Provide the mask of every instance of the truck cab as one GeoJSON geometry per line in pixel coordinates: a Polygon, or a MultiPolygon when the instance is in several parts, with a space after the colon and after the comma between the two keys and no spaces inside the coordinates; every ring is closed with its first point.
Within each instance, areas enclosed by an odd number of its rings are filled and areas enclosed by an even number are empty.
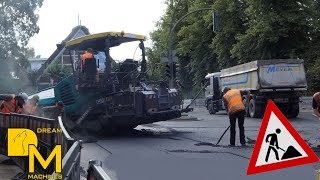
{"type": "Polygon", "coordinates": [[[223,96],[221,88],[221,82],[220,77],[221,73],[219,72],[214,72],[216,73],[211,73],[206,76],[205,78],[209,83],[209,84],[205,89],[205,94],[206,98],[205,103],[206,107],[210,114],[214,114],[220,110],[225,110],[225,107],[222,100],[222,96],[223,96]]]}

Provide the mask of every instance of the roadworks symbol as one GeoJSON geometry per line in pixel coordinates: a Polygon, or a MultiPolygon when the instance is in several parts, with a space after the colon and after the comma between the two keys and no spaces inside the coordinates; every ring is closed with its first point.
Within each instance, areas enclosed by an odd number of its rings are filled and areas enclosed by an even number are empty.
{"type": "Polygon", "coordinates": [[[257,139],[247,171],[247,175],[269,171],[279,169],[295,166],[316,162],[319,160],[315,153],[312,150],[293,127],[287,119],[270,99],[268,104],[260,129],[257,139]]]}
{"type": "Polygon", "coordinates": [[[45,160],[39,152],[37,148],[38,146],[38,140],[36,135],[32,130],[20,128],[9,128],[8,131],[8,156],[17,156],[15,157],[29,156],[29,173],[34,173],[35,169],[35,158],[37,159],[40,164],[43,168],[44,169],[46,169],[53,160],[55,157],[55,172],[57,173],[61,173],[62,165],[62,150],[61,145],[56,145],[49,156],[45,160]]]}
{"type": "MultiPolygon", "coordinates": [[[[279,162],[279,160],[283,160],[290,159],[303,156],[294,146],[290,145],[288,146],[288,143],[286,143],[288,147],[287,148],[287,150],[285,150],[279,146],[278,135],[280,135],[281,131],[281,129],[279,128],[277,128],[274,133],[267,134],[265,141],[268,145],[267,151],[265,159],[265,162],[268,163],[270,157],[270,153],[273,152],[275,158],[273,158],[272,163],[277,162],[279,162]],[[283,152],[281,159],[279,159],[279,153],[280,155],[282,150],[283,152]]],[[[304,155],[305,157],[306,155],[306,153],[302,150],[301,146],[297,145],[296,145],[304,155]]],[[[290,136],[285,139],[287,140],[293,137],[290,137],[290,136]]],[[[280,136],[279,139],[284,139],[284,138],[280,136]]],[[[288,134],[284,134],[287,135],[288,137],[288,134]]]]}

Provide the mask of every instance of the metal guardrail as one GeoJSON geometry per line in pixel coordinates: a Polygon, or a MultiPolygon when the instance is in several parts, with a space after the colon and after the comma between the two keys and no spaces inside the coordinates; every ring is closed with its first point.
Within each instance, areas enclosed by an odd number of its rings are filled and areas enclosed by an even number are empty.
{"type": "Polygon", "coordinates": [[[62,119],[60,115],[57,119],[58,120],[57,124],[59,129],[60,128],[62,129],[62,133],[57,134],[56,139],[56,144],[61,144],[62,146],[62,156],[64,157],[67,153],[68,151],[74,143],[75,141],[69,134],[63,125],[62,119]]]}
{"type": "Polygon", "coordinates": [[[91,160],[89,163],[89,167],[87,171],[88,175],[87,176],[87,180],[111,180],[111,179],[105,172],[102,168],[102,163],[101,161],[91,160]]]}
{"type": "MultiPolygon", "coordinates": [[[[63,133],[62,137],[58,137],[57,141],[58,143],[56,144],[62,144],[63,150],[62,171],[63,172],[62,177],[63,180],[79,180],[80,178],[80,159],[81,155],[82,141],[74,141],[74,140],[68,133],[64,127],[63,124],[61,117],[59,115],[58,119],[59,127],[62,129],[63,133]]],[[[111,180],[111,179],[105,172],[102,168],[102,163],[99,161],[90,161],[89,163],[89,167],[87,171],[88,172],[87,177],[88,180],[111,180]]]]}
{"type": "MultiPolygon", "coordinates": [[[[32,116],[20,114],[6,114],[0,113],[0,154],[7,155],[8,153],[8,146],[7,142],[8,128],[24,128],[32,130],[37,135],[38,141],[38,146],[37,148],[43,157],[47,157],[51,153],[54,148],[58,144],[62,146],[62,180],[80,180],[80,161],[82,144],[82,140],[75,141],[68,133],[63,124],[62,120],[60,116],[54,119],[50,119],[41,117],[32,116]],[[63,133],[37,133],[37,128],[61,128],[63,133]]],[[[101,163],[94,163],[98,161],[90,161],[88,171],[88,178],[91,177],[94,179],[111,180],[111,179],[104,171],[101,167],[101,163]]],[[[29,160],[27,156],[25,157],[10,157],[23,171],[23,173],[20,173],[15,176],[14,179],[27,179],[27,176],[29,168],[28,166],[29,160]]],[[[54,174],[54,163],[51,163],[47,169],[43,169],[39,163],[36,163],[34,168],[36,173],[41,174],[54,174]]]]}
{"type": "MultiPolygon", "coordinates": [[[[62,173],[70,177],[69,172],[72,172],[72,178],[62,178],[65,179],[70,179],[75,180],[80,179],[80,160],[81,142],[76,141],[69,136],[67,132],[63,126],[61,118],[56,120],[39,117],[32,116],[19,114],[6,114],[0,113],[0,153],[4,155],[8,155],[8,151],[7,138],[8,128],[24,128],[32,130],[37,136],[38,140],[38,144],[37,148],[43,157],[47,157],[52,151],[56,144],[61,144],[63,150],[62,155],[64,164],[62,164],[64,168],[62,173]],[[37,128],[61,128],[64,133],[37,133],[37,128]],[[76,154],[75,157],[71,155],[76,154]],[[73,166],[69,164],[74,164],[73,166]]],[[[25,157],[10,157],[23,171],[23,173],[16,176],[15,179],[23,179],[27,178],[29,168],[28,166],[29,160],[27,156],[25,157]]],[[[39,174],[53,174],[54,168],[54,163],[52,163],[44,170],[40,164],[36,163],[35,166],[35,172],[39,174]]]]}
{"type": "Polygon", "coordinates": [[[64,157],[62,161],[62,179],[65,180],[79,180],[80,178],[80,164],[81,148],[82,142],[80,141],[76,141],[71,147],[68,151],[64,157]]]}

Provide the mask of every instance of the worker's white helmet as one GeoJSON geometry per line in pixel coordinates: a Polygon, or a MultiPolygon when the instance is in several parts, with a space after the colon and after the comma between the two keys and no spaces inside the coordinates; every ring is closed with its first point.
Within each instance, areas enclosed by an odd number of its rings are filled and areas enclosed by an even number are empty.
{"type": "Polygon", "coordinates": [[[23,99],[26,104],[28,100],[28,95],[25,93],[21,93],[23,92],[19,93],[19,96],[23,99]]]}

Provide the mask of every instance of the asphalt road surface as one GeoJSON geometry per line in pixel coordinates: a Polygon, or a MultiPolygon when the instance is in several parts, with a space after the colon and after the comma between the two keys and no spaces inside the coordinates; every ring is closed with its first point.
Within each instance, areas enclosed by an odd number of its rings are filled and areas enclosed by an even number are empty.
{"type": "MultiPolygon", "coordinates": [[[[102,160],[104,169],[112,179],[125,180],[188,180],[210,180],[214,179],[221,180],[241,179],[278,180],[286,179],[297,180],[315,180],[319,164],[312,164],[294,167],[255,175],[247,176],[246,173],[254,142],[247,147],[240,147],[238,129],[236,143],[238,147],[228,147],[229,141],[229,130],[220,143],[220,147],[215,145],[221,135],[229,125],[229,121],[226,113],[219,113],[216,115],[210,115],[205,108],[197,107],[189,116],[197,117],[197,119],[190,119],[174,120],[139,126],[134,130],[113,136],[105,137],[99,137],[96,142],[84,143],[82,153],[81,165],[85,170],[89,159],[102,160]]],[[[294,119],[290,119],[290,122],[310,146],[314,147],[318,144],[317,139],[319,139],[319,120],[314,117],[308,112],[304,112],[294,119]]],[[[245,127],[246,137],[255,140],[257,136],[261,123],[261,119],[246,118],[245,123],[245,127]]]]}

